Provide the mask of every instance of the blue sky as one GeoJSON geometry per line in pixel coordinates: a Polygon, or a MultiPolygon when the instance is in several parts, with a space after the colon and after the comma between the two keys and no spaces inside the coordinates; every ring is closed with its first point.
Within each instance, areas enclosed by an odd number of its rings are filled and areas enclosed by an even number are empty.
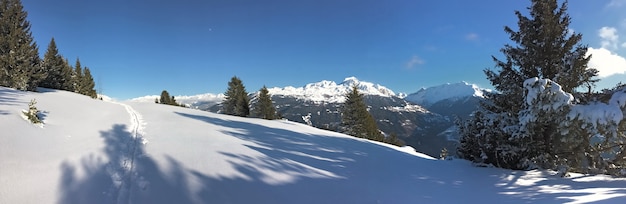
{"type": "MultiPolygon", "coordinates": [[[[494,67],[491,56],[500,56],[499,50],[507,43],[511,43],[502,28],[506,25],[516,29],[517,20],[513,10],[527,11],[530,1],[509,1],[495,0],[473,1],[458,0],[442,1],[408,0],[311,0],[304,1],[282,0],[261,1],[245,0],[184,0],[178,1],[118,0],[104,1],[60,0],[54,1],[22,0],[32,25],[31,29],[43,55],[51,38],[54,37],[60,52],[73,63],[79,57],[83,65],[89,67],[104,94],[120,99],[156,94],[165,89],[174,95],[191,95],[203,93],[223,93],[231,76],[241,77],[249,92],[256,91],[264,85],[271,87],[298,86],[323,80],[341,81],[350,76],[386,86],[397,92],[413,93],[422,87],[464,81],[490,87],[481,70],[494,67]]],[[[573,20],[570,29],[583,34],[583,43],[589,45],[598,66],[605,75],[598,87],[611,87],[620,81],[626,82],[626,11],[626,0],[601,0],[593,1],[571,0],[569,4],[569,13],[573,20]]]]}

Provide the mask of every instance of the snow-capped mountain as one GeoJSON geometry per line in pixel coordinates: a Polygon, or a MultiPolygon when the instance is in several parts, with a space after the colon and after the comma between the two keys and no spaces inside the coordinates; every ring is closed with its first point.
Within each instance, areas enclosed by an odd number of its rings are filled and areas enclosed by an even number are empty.
{"type": "MultiPolygon", "coordinates": [[[[215,94],[208,93],[204,94],[201,94],[189,96],[174,96],[177,102],[185,105],[192,108],[197,109],[207,109],[210,107],[220,103],[224,100],[224,94],[215,94]]],[[[153,103],[156,99],[161,97],[158,95],[149,95],[147,96],[139,97],[128,100],[134,102],[149,102],[153,103]]]]}
{"type": "Polygon", "coordinates": [[[272,95],[289,96],[308,101],[334,103],[343,103],[345,94],[356,84],[358,87],[359,91],[365,95],[373,95],[387,97],[397,97],[393,91],[379,84],[375,84],[370,82],[361,81],[354,77],[349,77],[339,84],[333,81],[324,80],[319,82],[308,84],[302,87],[294,87],[290,86],[282,88],[277,87],[268,89],[269,93],[272,95]]]}
{"type": "Polygon", "coordinates": [[[416,92],[409,95],[405,97],[405,100],[418,104],[425,106],[431,105],[443,100],[455,100],[464,99],[468,97],[477,97],[482,98],[485,92],[490,90],[483,89],[474,84],[470,84],[466,82],[461,82],[459,83],[449,83],[437,86],[427,88],[423,88],[416,92]]]}

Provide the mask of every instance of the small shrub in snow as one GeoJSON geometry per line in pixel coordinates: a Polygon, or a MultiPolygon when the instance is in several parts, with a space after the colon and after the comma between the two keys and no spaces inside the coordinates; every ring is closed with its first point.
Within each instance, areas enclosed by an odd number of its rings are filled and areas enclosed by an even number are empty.
{"type": "Polygon", "coordinates": [[[41,120],[39,117],[39,111],[35,105],[37,103],[35,99],[32,99],[28,105],[29,107],[28,111],[23,111],[23,113],[31,123],[35,124],[39,124],[43,122],[41,120]]]}

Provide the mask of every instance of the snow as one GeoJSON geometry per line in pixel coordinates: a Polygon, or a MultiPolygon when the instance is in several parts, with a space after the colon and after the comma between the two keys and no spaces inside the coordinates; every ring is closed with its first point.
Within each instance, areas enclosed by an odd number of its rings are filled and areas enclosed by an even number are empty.
{"type": "MultiPolygon", "coordinates": [[[[224,94],[218,94],[206,93],[202,94],[187,96],[180,95],[174,96],[176,101],[185,105],[189,107],[195,108],[196,105],[200,103],[204,103],[217,104],[222,102],[225,98],[224,94]]],[[[128,101],[135,102],[154,103],[156,98],[160,98],[160,95],[147,95],[149,96],[144,96],[131,99],[128,101]]]]}
{"type": "Polygon", "coordinates": [[[613,94],[608,104],[599,102],[594,103],[585,105],[573,105],[569,114],[568,117],[573,118],[578,118],[587,123],[592,124],[596,129],[598,125],[610,125],[608,124],[616,125],[620,123],[624,118],[626,107],[626,88],[621,89],[623,90],[619,90],[613,94]]]}
{"type": "MultiPolygon", "coordinates": [[[[498,202],[521,203],[626,203],[626,179],[598,176],[571,174],[571,178],[562,178],[549,171],[515,171],[493,168],[476,167],[464,160],[437,160],[415,151],[410,147],[399,147],[352,137],[287,121],[274,121],[230,116],[172,106],[141,102],[106,102],[67,92],[42,89],[42,93],[22,92],[0,87],[0,203],[234,203],[489,203],[498,202]],[[38,102],[37,107],[43,112],[45,127],[37,127],[22,119],[20,113],[34,97],[38,102]]],[[[621,97],[616,97],[616,104],[623,101],[621,97]]]]}
{"type": "Polygon", "coordinates": [[[411,102],[422,105],[429,105],[446,99],[455,100],[466,97],[470,96],[479,97],[484,97],[483,93],[490,90],[483,89],[474,84],[470,84],[466,82],[461,82],[459,83],[449,83],[441,85],[431,87],[427,88],[422,88],[418,91],[414,93],[407,95],[404,99],[411,102]]]}
{"type": "Polygon", "coordinates": [[[341,103],[345,100],[345,94],[350,91],[353,85],[357,85],[360,92],[365,95],[374,95],[386,97],[393,97],[397,95],[391,90],[381,85],[358,80],[356,77],[347,77],[344,81],[338,84],[333,81],[324,80],[319,82],[308,84],[302,87],[297,87],[290,86],[282,88],[275,87],[267,89],[271,95],[278,95],[295,97],[304,100],[316,102],[341,103]]]}

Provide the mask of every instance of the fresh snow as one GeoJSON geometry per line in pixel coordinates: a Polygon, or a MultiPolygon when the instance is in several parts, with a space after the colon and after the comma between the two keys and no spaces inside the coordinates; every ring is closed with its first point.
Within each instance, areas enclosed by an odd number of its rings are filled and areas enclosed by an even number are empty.
{"type": "MultiPolygon", "coordinates": [[[[205,103],[216,104],[221,103],[225,98],[224,94],[216,94],[206,93],[202,94],[187,96],[180,95],[178,96],[174,96],[176,101],[187,106],[187,107],[196,108],[197,104],[201,103],[205,103]]],[[[135,102],[144,102],[154,103],[156,98],[160,98],[160,95],[147,95],[149,96],[144,96],[131,99],[128,101],[135,102]]]]}
{"type": "Polygon", "coordinates": [[[288,96],[295,97],[303,100],[317,102],[337,103],[341,103],[345,101],[345,94],[351,90],[352,86],[357,85],[360,92],[365,95],[374,95],[388,97],[393,97],[397,95],[391,90],[381,85],[358,80],[356,77],[349,77],[339,84],[333,81],[324,80],[319,82],[308,84],[302,87],[294,87],[290,86],[282,88],[275,87],[267,89],[271,95],[288,96]]]}
{"type": "MultiPolygon", "coordinates": [[[[514,171],[495,168],[476,167],[463,160],[436,160],[407,147],[397,147],[382,143],[369,141],[292,122],[279,120],[273,121],[236,117],[159,104],[135,102],[120,103],[96,100],[69,92],[41,89],[41,93],[22,92],[0,87],[0,203],[237,203],[567,203],[626,203],[626,179],[576,174],[568,178],[562,178],[549,171],[514,171]],[[38,102],[37,106],[43,114],[44,128],[37,127],[22,119],[20,113],[34,97],[38,102]]],[[[624,101],[617,96],[616,104],[624,101]]]]}
{"type": "Polygon", "coordinates": [[[430,105],[443,100],[449,99],[454,100],[470,96],[479,97],[483,97],[483,93],[490,90],[483,89],[474,84],[470,84],[466,82],[461,82],[459,83],[449,83],[441,85],[431,87],[427,88],[422,88],[418,91],[414,93],[407,95],[404,99],[411,102],[422,105],[430,105]]]}

